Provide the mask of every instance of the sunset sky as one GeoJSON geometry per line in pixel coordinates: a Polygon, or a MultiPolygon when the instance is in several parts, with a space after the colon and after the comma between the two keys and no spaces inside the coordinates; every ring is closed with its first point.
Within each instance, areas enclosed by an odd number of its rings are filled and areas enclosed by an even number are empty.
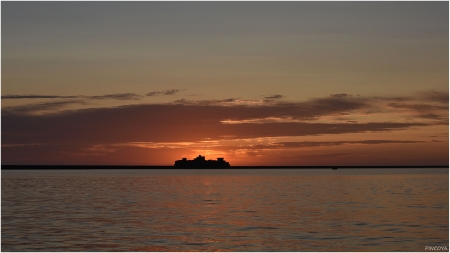
{"type": "Polygon", "coordinates": [[[449,165],[449,2],[1,2],[1,74],[1,164],[168,165],[183,157],[191,159],[201,154],[208,159],[222,157],[234,165],[449,165]]]}

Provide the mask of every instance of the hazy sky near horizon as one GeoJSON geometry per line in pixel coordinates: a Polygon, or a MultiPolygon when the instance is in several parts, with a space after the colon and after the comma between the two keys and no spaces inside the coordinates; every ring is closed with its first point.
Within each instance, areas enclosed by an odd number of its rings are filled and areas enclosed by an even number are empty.
{"type": "Polygon", "coordinates": [[[346,165],[419,165],[448,164],[448,103],[449,9],[448,2],[2,2],[2,164],[172,164],[175,159],[203,154],[212,159],[223,156],[233,164],[325,165],[329,164],[346,165]]]}

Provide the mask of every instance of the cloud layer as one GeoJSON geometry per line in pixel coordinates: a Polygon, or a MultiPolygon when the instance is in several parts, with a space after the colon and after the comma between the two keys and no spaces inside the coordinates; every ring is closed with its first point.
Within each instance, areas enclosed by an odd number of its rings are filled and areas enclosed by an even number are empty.
{"type": "MultiPolygon", "coordinates": [[[[260,150],[335,147],[346,145],[370,145],[374,144],[385,145],[395,144],[414,145],[425,143],[421,140],[375,139],[328,141],[275,141],[269,144],[245,144],[246,139],[335,135],[365,133],[369,135],[404,130],[443,125],[448,125],[448,103],[444,100],[423,99],[424,96],[399,98],[377,98],[336,94],[301,102],[289,102],[258,100],[241,100],[234,98],[215,100],[202,100],[198,101],[178,100],[172,103],[160,104],[139,104],[114,107],[62,111],[55,109],[84,102],[73,98],[58,101],[2,108],[2,147],[10,162],[27,154],[34,154],[38,157],[44,149],[49,155],[60,156],[64,154],[71,157],[86,156],[105,157],[119,150],[132,150],[148,149],[151,145],[160,152],[174,149],[185,154],[194,151],[209,150],[213,152],[243,152],[256,155],[260,150]],[[194,145],[179,145],[175,143],[197,143],[208,140],[211,147],[200,147],[194,145]],[[42,110],[46,108],[57,112],[38,115],[34,114],[38,107],[42,110]],[[233,140],[241,140],[241,144],[226,145],[221,142],[233,140]],[[358,117],[370,118],[362,122],[358,117]],[[171,147],[162,143],[174,143],[171,147]],[[130,145],[130,143],[141,143],[141,145],[130,145]]],[[[134,93],[99,96],[103,99],[133,99],[134,93]]],[[[429,93],[441,98],[435,93],[429,93]]]]}

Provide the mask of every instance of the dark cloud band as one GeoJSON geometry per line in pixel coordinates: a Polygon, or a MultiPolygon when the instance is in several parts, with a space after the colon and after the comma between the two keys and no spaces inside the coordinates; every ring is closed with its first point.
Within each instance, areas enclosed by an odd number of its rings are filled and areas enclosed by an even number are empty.
{"type": "Polygon", "coordinates": [[[73,98],[82,99],[105,99],[126,100],[138,100],[142,98],[142,96],[131,93],[124,93],[120,94],[111,94],[96,96],[87,96],[81,95],[73,96],[69,96],[47,95],[7,95],[1,96],[1,99],[75,99],[73,98]]]}

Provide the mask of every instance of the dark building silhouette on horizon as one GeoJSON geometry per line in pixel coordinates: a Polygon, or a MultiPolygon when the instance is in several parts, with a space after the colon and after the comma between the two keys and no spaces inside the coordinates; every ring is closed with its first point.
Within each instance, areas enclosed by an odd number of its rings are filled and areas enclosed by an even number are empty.
{"type": "Polygon", "coordinates": [[[209,168],[229,168],[230,164],[223,159],[225,158],[217,158],[217,160],[206,160],[204,156],[199,155],[199,156],[195,158],[192,160],[187,160],[186,158],[182,158],[182,160],[176,160],[174,166],[174,167],[179,168],[209,168]]]}

